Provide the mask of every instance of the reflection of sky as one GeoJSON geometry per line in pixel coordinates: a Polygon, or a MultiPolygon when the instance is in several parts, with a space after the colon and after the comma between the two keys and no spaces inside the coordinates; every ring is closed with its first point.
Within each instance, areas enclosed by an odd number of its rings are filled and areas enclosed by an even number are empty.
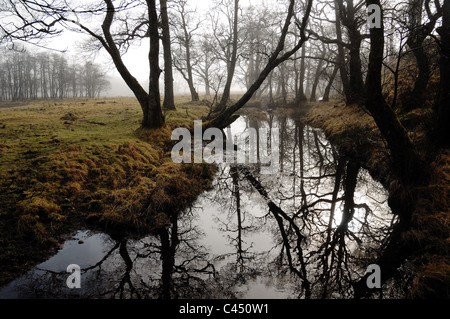
{"type": "MultiPolygon", "coordinates": [[[[300,151],[298,145],[294,145],[295,123],[291,120],[286,120],[286,136],[280,136],[284,141],[285,153],[283,157],[283,170],[276,175],[254,175],[259,179],[273,201],[291,216],[298,211],[301,205],[300,174],[300,151]]],[[[337,159],[333,158],[330,145],[321,132],[316,132],[319,140],[318,145],[323,157],[323,167],[318,166],[317,145],[312,141],[314,129],[305,126],[303,138],[304,186],[308,204],[323,199],[331,201],[335,180],[336,163],[337,159]],[[325,175],[327,177],[316,178],[325,175]]],[[[356,205],[365,204],[369,207],[372,213],[368,214],[364,208],[355,208],[355,214],[347,229],[361,237],[363,245],[371,245],[370,239],[363,231],[361,222],[366,222],[374,233],[379,229],[389,226],[392,218],[387,202],[388,193],[381,184],[373,180],[366,170],[360,169],[357,186],[355,190],[354,199],[356,205]]],[[[212,251],[225,252],[227,248],[223,246],[224,236],[217,233],[217,227],[211,219],[210,215],[215,215],[224,223],[228,221],[230,230],[236,225],[235,213],[234,200],[230,194],[233,187],[228,179],[228,190],[223,193],[217,193],[217,187],[208,194],[200,198],[200,205],[205,209],[200,212],[201,218],[201,223],[205,228],[205,237],[203,241],[213,247],[212,251]],[[228,196],[229,200],[222,200],[228,196]],[[227,210],[231,212],[227,217],[227,210]],[[209,203],[205,198],[210,198],[209,203]]],[[[305,225],[304,234],[308,240],[308,244],[305,248],[306,252],[315,250],[323,243],[324,239],[321,234],[325,234],[330,218],[330,202],[319,202],[309,210],[321,210],[303,221],[305,225]]],[[[260,195],[245,182],[241,180],[240,193],[241,211],[248,217],[261,217],[268,214],[267,205],[260,195]]],[[[274,247],[274,234],[266,227],[259,231],[249,232],[244,231],[243,240],[244,246],[254,253],[267,251],[274,247]]],[[[257,299],[264,286],[264,293],[275,297],[280,295],[280,291],[267,286],[255,281],[246,285],[244,296],[257,299]]],[[[332,226],[334,230],[341,222],[344,204],[340,199],[336,204],[332,226]]],[[[247,123],[246,119],[242,117],[232,124],[231,130],[234,137],[247,129],[247,123]]],[[[356,242],[347,241],[348,248],[351,252],[360,247],[356,242]]],[[[337,198],[341,198],[343,194],[343,187],[344,173],[337,198]]],[[[230,238],[237,237],[236,233],[228,231],[230,238]]],[[[273,124],[280,128],[281,124],[275,120],[273,124]]],[[[261,127],[267,127],[267,123],[257,123],[261,127]]],[[[293,292],[284,290],[285,296],[293,292]]],[[[247,220],[243,226],[251,224],[247,220]]]]}
{"type": "Polygon", "coordinates": [[[112,245],[108,245],[108,236],[100,233],[92,234],[88,231],[78,231],[73,240],[66,241],[62,249],[54,256],[50,259],[39,265],[38,268],[46,270],[56,271],[57,272],[66,271],[67,266],[70,264],[77,264],[82,268],[87,267],[99,261],[110,248],[112,248],[112,245]]]}
{"type": "MultiPolygon", "coordinates": [[[[72,239],[66,241],[58,253],[46,261],[40,264],[25,275],[16,279],[0,290],[0,298],[18,298],[22,296],[26,298],[32,298],[37,297],[35,289],[41,289],[40,284],[44,287],[51,287],[55,283],[51,278],[52,273],[60,273],[59,277],[65,278],[71,274],[65,272],[69,265],[76,264],[83,268],[93,265],[102,259],[105,254],[111,249],[114,244],[111,240],[108,235],[86,231],[78,231],[72,239]],[[44,282],[48,280],[48,285],[44,282]]],[[[57,282],[58,290],[65,288],[63,279],[62,283],[57,282]]]]}
{"type": "MultiPolygon", "coordinates": [[[[277,271],[271,263],[280,253],[280,237],[276,222],[269,212],[266,202],[260,194],[240,175],[240,197],[243,229],[242,238],[243,257],[250,257],[243,263],[247,272],[255,271],[260,275],[248,277],[243,283],[239,280],[232,282],[233,277],[239,275],[230,266],[237,261],[236,237],[237,230],[236,199],[232,192],[233,186],[228,167],[218,173],[213,190],[206,192],[199,197],[189,212],[181,215],[178,223],[181,242],[177,247],[176,263],[189,269],[202,268],[210,261],[214,264],[218,277],[230,281],[230,288],[241,298],[296,298],[299,284],[288,275],[277,276],[277,271]]],[[[77,264],[84,268],[97,264],[115,245],[108,235],[79,230],[73,239],[67,241],[58,253],[25,276],[17,279],[0,291],[0,298],[16,298],[20,296],[34,296],[33,289],[45,280],[51,281],[48,288],[55,288],[51,273],[43,276],[43,269],[60,273],[61,282],[56,283],[61,294],[71,294],[62,288],[68,275],[65,271],[69,264],[77,264]]],[[[294,145],[294,121],[287,121],[284,159],[282,171],[275,175],[254,175],[265,188],[271,200],[291,216],[299,210],[301,203],[299,147],[294,145]]],[[[316,146],[313,142],[313,129],[304,127],[304,187],[308,204],[321,198],[330,200],[334,184],[335,165],[329,144],[322,134],[318,135],[324,160],[323,167],[318,166],[316,146]],[[310,178],[324,175],[328,175],[320,179],[310,178]]],[[[159,238],[150,236],[141,240],[128,242],[128,252],[134,263],[130,274],[137,286],[146,283],[147,287],[159,287],[161,276],[161,260],[159,252],[159,238]]],[[[386,199],[388,194],[379,183],[375,182],[366,170],[361,170],[355,194],[355,204],[368,204],[372,212],[367,221],[371,231],[378,236],[382,236],[378,230],[390,224],[391,217],[386,199]]],[[[116,248],[102,264],[83,276],[82,284],[87,286],[87,294],[95,295],[108,287],[117,286],[124,274],[124,262],[116,248]]],[[[295,220],[307,239],[304,253],[313,252],[323,243],[330,216],[330,203],[321,202],[311,208],[307,218],[295,220]]],[[[365,218],[365,210],[360,208],[355,210],[354,220],[349,224],[349,230],[361,236],[364,245],[372,245],[371,239],[358,233],[365,218]]],[[[238,134],[246,129],[247,121],[241,117],[232,126],[232,134],[238,134]]],[[[336,204],[333,227],[339,226],[343,209],[343,201],[336,204]]],[[[320,271],[312,260],[308,266],[309,274],[320,271]]],[[[353,252],[360,247],[353,241],[348,241],[349,251],[353,252]]],[[[210,275],[199,275],[193,272],[207,281],[210,275]]],[[[338,197],[343,197],[342,185],[338,197]]],[[[267,127],[267,122],[258,125],[267,127]]],[[[275,123],[279,128],[281,123],[275,123]]]]}

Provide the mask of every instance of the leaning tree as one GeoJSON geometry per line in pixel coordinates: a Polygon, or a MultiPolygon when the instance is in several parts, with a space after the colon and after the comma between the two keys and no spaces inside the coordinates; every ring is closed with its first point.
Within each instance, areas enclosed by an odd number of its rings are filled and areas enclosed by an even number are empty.
{"type": "MultiPolygon", "coordinates": [[[[66,0],[6,0],[0,8],[2,23],[0,27],[1,35],[0,42],[11,41],[23,41],[39,45],[43,39],[60,35],[66,29],[88,35],[101,48],[105,49],[111,58],[117,70],[139,102],[143,112],[142,126],[149,128],[160,128],[164,123],[164,117],[162,111],[159,84],[160,75],[162,71],[159,64],[160,44],[159,23],[156,0],[150,0],[140,1],[136,0],[122,1],[115,5],[112,0],[105,0],[92,4],[76,4],[66,0]],[[143,87],[126,66],[122,57],[134,39],[149,39],[150,45],[148,57],[148,64],[150,68],[148,91],[143,87]]],[[[292,56],[300,49],[307,40],[306,29],[313,0],[302,3],[303,20],[298,19],[296,15],[299,8],[295,0],[290,0],[285,20],[279,35],[277,46],[269,56],[266,65],[241,99],[232,106],[222,108],[207,125],[222,128],[227,126],[234,119],[233,114],[247,103],[273,70],[292,56]],[[297,41],[291,49],[286,49],[286,38],[296,32],[297,41]],[[292,28],[298,28],[297,32],[292,28]]]]}
{"type": "Polygon", "coordinates": [[[100,3],[79,5],[63,0],[42,1],[38,0],[27,1],[23,0],[6,0],[0,9],[2,21],[1,28],[1,42],[12,41],[22,41],[39,45],[47,38],[59,36],[64,30],[68,30],[86,34],[108,53],[120,75],[138,100],[143,112],[142,127],[157,128],[164,124],[164,117],[162,113],[159,80],[161,72],[159,65],[160,43],[159,26],[156,0],[136,1],[122,1],[116,7],[112,0],[104,0],[100,3]],[[148,38],[150,43],[148,58],[148,64],[150,68],[148,92],[132,74],[124,62],[123,55],[132,40],[148,38]],[[145,10],[141,9],[145,4],[145,10]],[[139,12],[145,12],[144,16],[139,12]]]}

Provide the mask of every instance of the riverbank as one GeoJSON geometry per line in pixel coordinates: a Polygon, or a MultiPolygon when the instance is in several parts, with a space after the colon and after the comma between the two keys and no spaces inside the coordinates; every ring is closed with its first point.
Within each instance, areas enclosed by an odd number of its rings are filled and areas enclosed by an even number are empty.
{"type": "MultiPolygon", "coordinates": [[[[440,150],[428,159],[430,164],[430,179],[428,185],[417,187],[401,186],[391,172],[389,154],[387,149],[372,117],[356,106],[346,106],[342,103],[335,103],[318,103],[314,105],[305,118],[309,125],[323,129],[328,138],[345,154],[352,158],[357,159],[372,175],[376,179],[382,183],[391,194],[390,206],[395,213],[396,206],[410,207],[411,215],[408,228],[401,232],[397,245],[400,249],[399,254],[404,254],[409,261],[415,275],[407,288],[407,298],[450,298],[450,272],[450,150],[440,150]]],[[[427,137],[431,119],[431,112],[426,110],[414,110],[400,117],[400,119],[423,154],[429,153],[430,147],[427,137]]]]}
{"type": "Polygon", "coordinates": [[[195,105],[181,99],[176,102],[178,110],[166,113],[166,124],[162,129],[153,131],[140,129],[141,108],[133,97],[89,100],[83,99],[56,101],[38,101],[39,106],[27,109],[9,109],[0,111],[0,246],[0,287],[46,258],[58,248],[65,234],[81,228],[98,229],[113,234],[149,234],[169,223],[168,214],[179,211],[188,206],[201,193],[208,188],[214,174],[214,168],[209,165],[189,164],[175,165],[171,159],[171,132],[177,126],[193,126],[193,121],[208,113],[208,107],[200,103],[195,105]]]}

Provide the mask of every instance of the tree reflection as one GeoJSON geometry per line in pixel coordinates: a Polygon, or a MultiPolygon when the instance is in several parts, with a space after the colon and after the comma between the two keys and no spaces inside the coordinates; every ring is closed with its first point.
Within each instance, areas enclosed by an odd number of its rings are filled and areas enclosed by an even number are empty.
{"type": "Polygon", "coordinates": [[[203,195],[202,200],[210,204],[214,213],[194,207],[184,212],[170,212],[170,225],[161,229],[157,235],[139,239],[115,238],[106,243],[103,255],[92,265],[82,268],[83,290],[71,291],[64,287],[66,272],[41,269],[29,275],[25,281],[35,296],[53,298],[59,296],[172,299],[177,298],[236,298],[241,296],[242,288],[258,276],[268,278],[271,285],[290,284],[290,297],[307,298],[354,298],[368,265],[378,258],[389,243],[389,238],[396,221],[390,213],[386,203],[387,194],[358,163],[341,155],[324,137],[322,133],[286,116],[269,115],[263,120],[251,117],[245,119],[245,128],[278,127],[280,131],[280,171],[274,175],[260,175],[260,165],[235,165],[219,167],[213,190],[203,195]],[[206,247],[202,227],[215,227],[214,236],[218,238],[220,232],[226,235],[229,251],[217,253],[206,247]],[[205,223],[206,214],[215,215],[214,226],[205,223]]]}
{"type": "MultiPolygon", "coordinates": [[[[353,296],[353,284],[364,275],[365,268],[382,250],[392,230],[392,218],[386,205],[386,195],[381,187],[370,179],[367,172],[361,169],[360,164],[344,157],[330,144],[326,140],[320,132],[313,130],[300,121],[293,121],[289,118],[269,116],[266,124],[254,120],[246,122],[254,127],[279,125],[280,131],[280,174],[276,176],[264,176],[259,174],[259,170],[243,166],[235,166],[230,169],[237,205],[235,212],[238,217],[238,228],[249,230],[239,221],[242,214],[241,192],[252,194],[255,190],[261,198],[260,206],[265,206],[266,214],[258,221],[271,227],[279,253],[273,258],[273,262],[266,260],[265,264],[277,265],[279,275],[285,274],[287,270],[300,281],[298,295],[302,298],[349,298],[353,296]]],[[[243,252],[240,244],[236,247],[238,255],[243,252]]],[[[225,197],[218,191],[216,201],[225,197]]],[[[222,170],[221,180],[227,179],[223,176],[228,171],[222,170]]],[[[238,232],[239,243],[242,241],[240,229],[238,232]]],[[[252,205],[259,201],[252,197],[252,205]]],[[[267,272],[274,270],[267,268],[267,272]]]]}

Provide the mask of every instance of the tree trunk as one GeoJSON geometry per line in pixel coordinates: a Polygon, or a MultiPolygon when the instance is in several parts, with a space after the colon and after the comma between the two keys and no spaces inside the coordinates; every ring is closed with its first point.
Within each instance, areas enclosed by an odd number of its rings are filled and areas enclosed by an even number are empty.
{"type": "Polygon", "coordinates": [[[285,67],[284,64],[281,64],[279,70],[280,68],[280,79],[279,77],[280,82],[281,94],[282,100],[285,106],[287,103],[287,95],[286,82],[288,82],[288,78],[285,71],[285,67]]]}
{"type": "MultiPolygon", "coordinates": [[[[343,17],[347,14],[345,8],[343,4],[343,0],[335,0],[336,31],[337,46],[338,48],[337,62],[339,66],[339,71],[341,78],[345,97],[347,104],[353,104],[356,100],[354,93],[355,90],[353,89],[347,68],[347,64],[345,58],[345,48],[343,44],[342,27],[342,22],[345,26],[349,25],[348,16],[345,20],[343,17]]],[[[350,62],[351,72],[349,72],[354,74],[358,64],[356,54],[356,52],[359,56],[359,49],[353,44],[353,63],[350,62]]],[[[354,80],[358,77],[352,76],[353,80],[354,80]]]]}
{"type": "Polygon", "coordinates": [[[327,102],[329,101],[329,97],[332,86],[339,70],[339,66],[336,64],[331,75],[328,83],[324,91],[323,99],[322,100],[323,102],[327,102]]]}
{"type": "MultiPolygon", "coordinates": [[[[384,32],[383,19],[381,19],[382,24],[381,28],[370,28],[370,48],[369,63],[366,84],[366,107],[372,115],[383,136],[386,140],[391,153],[393,166],[400,180],[404,185],[415,184],[423,180],[424,166],[413,142],[409,137],[407,132],[397,117],[394,111],[386,102],[383,96],[381,80],[384,51],[384,32]]],[[[367,5],[375,4],[381,7],[380,0],[367,0],[367,5]]]]}
{"type": "Polygon", "coordinates": [[[403,106],[408,110],[416,108],[425,108],[426,106],[427,87],[431,73],[431,70],[429,62],[428,57],[423,47],[423,43],[421,43],[412,48],[417,63],[418,69],[418,75],[415,82],[413,91],[412,92],[410,98],[407,99],[408,104],[403,106]]]}
{"type": "Polygon", "coordinates": [[[164,118],[162,113],[160,97],[159,80],[161,70],[159,66],[159,43],[158,20],[155,0],[147,0],[149,16],[149,25],[150,45],[149,58],[150,72],[149,91],[147,109],[144,113],[143,127],[152,128],[160,128],[164,123],[164,118]]]}
{"type": "Polygon", "coordinates": [[[440,70],[440,99],[438,109],[438,131],[440,138],[440,144],[448,146],[450,145],[450,141],[448,137],[450,134],[450,0],[444,0],[442,25],[438,30],[441,37],[441,47],[440,70]]]}
{"type": "Polygon", "coordinates": [[[347,29],[350,42],[350,53],[349,51],[350,59],[349,70],[350,74],[349,83],[349,91],[350,95],[347,99],[349,104],[356,103],[358,104],[363,102],[363,91],[364,86],[363,82],[361,58],[360,56],[362,37],[360,33],[356,16],[356,10],[353,3],[353,0],[347,0],[347,7],[343,21],[343,23],[347,29]]]}
{"type": "Polygon", "coordinates": [[[364,85],[363,81],[362,72],[362,67],[360,55],[362,38],[358,30],[355,26],[355,29],[350,32],[351,45],[350,54],[350,88],[349,86],[350,95],[348,99],[348,103],[352,104],[353,103],[360,104],[363,100],[364,85]]]}
{"type": "Polygon", "coordinates": [[[423,42],[428,34],[426,30],[426,26],[421,24],[424,0],[410,0],[408,16],[409,22],[409,31],[410,33],[407,40],[407,44],[411,50],[415,57],[418,69],[418,75],[415,81],[414,88],[409,97],[406,98],[403,108],[408,111],[417,108],[424,108],[426,101],[426,91],[429,79],[431,74],[431,70],[427,55],[423,46],[423,42]]]}
{"type": "Polygon", "coordinates": [[[320,77],[322,74],[322,69],[324,61],[323,59],[325,58],[326,54],[326,49],[324,44],[322,49],[323,49],[321,57],[319,61],[314,79],[311,91],[310,100],[311,102],[315,102],[316,100],[316,95],[317,87],[319,83],[320,77]]]}
{"type": "Polygon", "coordinates": [[[186,43],[185,41],[186,57],[187,76],[187,80],[191,95],[191,100],[194,101],[199,101],[199,96],[195,88],[193,78],[193,74],[191,61],[190,42],[189,36],[187,32],[187,29],[185,27],[185,31],[186,43]]]}
{"type": "Polygon", "coordinates": [[[145,91],[135,77],[129,72],[122,59],[121,54],[114,40],[110,30],[114,18],[115,8],[111,0],[105,0],[107,7],[107,11],[106,16],[102,25],[102,29],[105,39],[96,37],[107,51],[111,57],[117,70],[123,79],[134,94],[140,104],[143,114],[142,126],[149,128],[160,128],[164,123],[160,102],[159,81],[160,72],[159,63],[159,39],[157,19],[156,6],[155,0],[147,0],[148,11],[150,19],[149,29],[150,39],[150,50],[149,54],[150,74],[150,94],[145,91]]]}
{"type": "Polygon", "coordinates": [[[232,51],[230,60],[227,63],[227,79],[222,96],[220,102],[217,107],[216,111],[221,111],[225,109],[231,93],[231,87],[234,76],[237,60],[238,35],[238,24],[239,4],[239,0],[234,0],[233,34],[232,51]]]}
{"type": "Polygon", "coordinates": [[[269,58],[268,62],[258,77],[258,78],[237,102],[232,106],[223,110],[210,121],[204,124],[204,128],[214,127],[219,128],[225,128],[239,116],[232,116],[249,101],[253,95],[260,87],[265,80],[277,66],[289,59],[292,56],[302,47],[307,40],[305,32],[308,23],[312,5],[312,0],[309,0],[307,4],[305,14],[302,21],[302,25],[300,27],[301,36],[299,42],[291,50],[286,52],[280,56],[281,52],[285,49],[285,42],[294,13],[295,0],[291,0],[288,11],[287,17],[284,24],[281,35],[276,48],[269,58]]]}
{"type": "Polygon", "coordinates": [[[302,47],[301,55],[300,72],[300,76],[298,86],[298,94],[296,98],[296,102],[299,103],[307,101],[307,98],[305,94],[304,83],[305,79],[306,67],[305,54],[306,56],[306,45],[302,47]]]}
{"type": "Polygon", "coordinates": [[[164,91],[164,100],[163,105],[164,109],[169,110],[176,110],[174,98],[174,93],[173,84],[174,82],[172,64],[171,41],[169,22],[167,7],[167,0],[160,0],[161,12],[162,36],[162,41],[164,53],[164,82],[165,86],[164,91]]]}
{"type": "Polygon", "coordinates": [[[188,30],[188,26],[185,18],[184,11],[184,5],[181,12],[181,19],[184,36],[183,42],[182,44],[185,48],[186,67],[187,75],[188,76],[184,75],[186,81],[187,81],[191,96],[191,101],[199,101],[199,96],[196,90],[194,85],[193,74],[191,59],[191,35],[188,30]]]}

